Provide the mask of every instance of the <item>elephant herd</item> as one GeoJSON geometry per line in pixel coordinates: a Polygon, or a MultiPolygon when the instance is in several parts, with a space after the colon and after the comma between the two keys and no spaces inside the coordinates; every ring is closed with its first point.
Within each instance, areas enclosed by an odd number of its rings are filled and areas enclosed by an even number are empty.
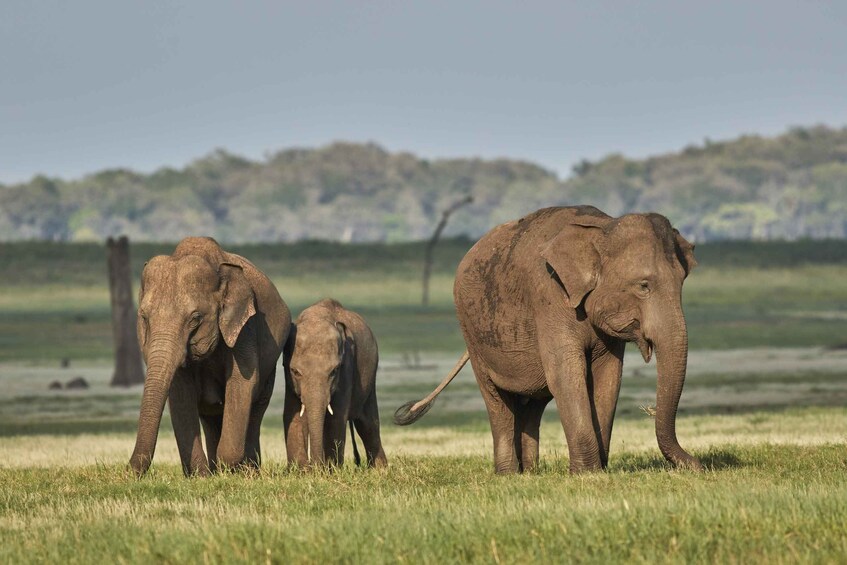
{"type": "MultiPolygon", "coordinates": [[[[450,375],[426,398],[404,404],[394,413],[395,424],[409,425],[425,414],[441,392],[470,359],[490,419],[496,473],[530,472],[538,463],[540,421],[546,405],[554,399],[565,434],[572,473],[606,468],[626,342],[636,343],[645,361],[657,355],[656,437],[662,454],[676,466],[700,470],[702,464],[679,445],[674,423],[686,373],[688,344],[682,305],[682,284],[696,263],[691,245],[659,214],[630,214],[615,219],[590,206],[545,208],[492,229],[471,248],[459,265],[454,284],[455,307],[467,348],[450,375]]],[[[224,251],[212,238],[188,238],[179,243],[172,255],[153,257],[144,267],[139,295],[138,337],[147,367],[136,444],[129,465],[139,477],[150,468],[162,415],[167,400],[184,474],[203,476],[222,468],[258,467],[261,461],[260,426],[274,387],[278,359],[283,356],[285,391],[283,419],[288,462],[293,466],[342,465],[348,425],[357,465],[360,461],[354,431],[361,437],[368,467],[388,465],[381,441],[375,383],[378,361],[377,340],[362,317],[328,298],[305,309],[295,321],[273,283],[246,258],[224,251]]]]}

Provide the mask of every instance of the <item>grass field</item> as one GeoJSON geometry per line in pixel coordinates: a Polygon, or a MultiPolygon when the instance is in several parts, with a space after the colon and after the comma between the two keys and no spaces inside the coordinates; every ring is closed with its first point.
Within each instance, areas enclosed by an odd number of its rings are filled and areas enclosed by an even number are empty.
{"type": "Polygon", "coordinates": [[[640,373],[653,370],[639,363],[629,367],[622,392],[609,472],[590,476],[568,476],[565,441],[554,410],[548,410],[542,428],[542,466],[531,476],[495,477],[492,472],[491,441],[484,410],[471,375],[463,372],[428,416],[410,429],[390,425],[392,407],[427,390],[453,361],[439,355],[431,372],[410,370],[393,358],[386,359],[380,378],[384,441],[391,465],[385,473],[347,467],[335,473],[298,473],[285,468],[281,424],[281,395],[276,395],[263,429],[266,464],[258,477],[220,476],[207,480],[183,480],[168,420],[164,422],[152,473],[138,482],[124,468],[132,446],[140,390],[108,389],[109,366],[102,364],[67,370],[3,366],[4,386],[0,406],[0,562],[60,561],[86,563],[104,559],[131,562],[422,562],[465,561],[494,562],[562,561],[585,562],[837,562],[847,551],[847,411],[846,352],[799,349],[694,354],[679,424],[680,441],[705,461],[708,471],[699,474],[669,470],[656,448],[651,419],[639,409],[654,396],[654,380],[640,373]],[[45,384],[68,373],[84,373],[94,386],[87,392],[47,392],[45,384]],[[744,360],[746,373],[708,372],[732,359],[744,360]]]}
{"type": "MultiPolygon", "coordinates": [[[[259,246],[240,250],[270,274],[295,312],[322,296],[332,295],[363,312],[375,329],[383,354],[379,379],[379,396],[389,468],[384,473],[346,467],[333,473],[294,473],[285,467],[281,420],[282,386],[278,387],[263,427],[264,468],[257,476],[226,475],[204,480],[182,478],[169,420],[165,417],[151,474],[138,482],[124,469],[134,440],[141,389],[110,389],[110,331],[103,248],[97,246],[42,244],[0,245],[0,262],[6,264],[0,294],[0,562],[355,562],[715,562],[748,563],[842,562],[847,549],[847,348],[847,289],[847,258],[844,243],[698,246],[701,265],[686,283],[685,305],[692,349],[678,427],[681,444],[702,458],[708,469],[704,474],[670,470],[657,450],[651,419],[642,409],[655,398],[655,366],[645,366],[636,352],[628,353],[608,473],[568,476],[567,450],[554,407],[547,409],[541,430],[542,464],[535,475],[494,477],[487,417],[469,367],[465,369],[424,419],[408,429],[390,424],[393,408],[432,389],[463,350],[451,302],[452,272],[469,242],[447,242],[437,256],[431,309],[419,307],[420,246],[259,246]],[[83,376],[93,385],[85,391],[48,391],[48,382],[83,376]],[[417,351],[426,370],[405,363],[417,351]],[[58,367],[65,356],[71,367],[58,367]]],[[[144,260],[168,247],[133,247],[136,274],[144,260]]]]}

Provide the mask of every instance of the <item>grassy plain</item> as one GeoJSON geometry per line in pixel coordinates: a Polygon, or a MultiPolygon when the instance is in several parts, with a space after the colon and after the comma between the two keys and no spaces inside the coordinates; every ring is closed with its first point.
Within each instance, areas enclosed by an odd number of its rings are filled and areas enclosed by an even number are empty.
{"type": "MultiPolygon", "coordinates": [[[[684,299],[692,349],[720,349],[765,346],[833,346],[847,343],[847,244],[840,241],[813,242],[752,244],[743,242],[718,243],[699,246],[696,251],[700,264],[686,283],[684,299]]],[[[454,270],[472,242],[452,239],[437,247],[431,291],[431,308],[420,308],[422,243],[387,245],[350,245],[310,242],[294,245],[253,245],[233,249],[251,259],[273,279],[294,313],[324,297],[332,296],[365,315],[377,334],[382,352],[395,353],[458,351],[464,348],[451,300],[454,270]]],[[[65,357],[75,360],[108,359],[111,355],[111,336],[104,246],[92,244],[0,243],[0,264],[5,265],[0,282],[0,361],[56,362],[65,357]]],[[[143,263],[153,255],[172,252],[173,245],[141,244],[131,247],[135,281],[139,278],[143,263]]]]}
{"type": "MultiPolygon", "coordinates": [[[[393,408],[432,389],[463,349],[451,306],[452,270],[471,243],[453,240],[439,250],[433,282],[433,308],[418,307],[421,245],[391,246],[257,246],[239,250],[271,275],[294,311],[330,294],[364,313],[374,327],[383,352],[379,394],[389,470],[377,473],[348,466],[334,473],[296,473],[285,468],[281,423],[282,387],[278,387],[262,431],[266,464],[256,477],[217,476],[207,480],[182,479],[169,420],[164,421],[152,473],[139,482],[126,475],[125,466],[134,438],[141,389],[110,389],[108,302],[102,246],[46,244],[0,245],[0,366],[0,562],[306,562],[681,562],[839,562],[847,552],[847,352],[837,347],[847,342],[847,256],[844,243],[698,246],[700,265],[685,286],[692,350],[678,427],[681,443],[703,459],[709,470],[701,474],[668,470],[656,447],[651,418],[641,411],[655,396],[655,369],[628,353],[608,473],[574,477],[567,475],[567,450],[554,408],[547,409],[541,431],[542,466],[536,475],[494,477],[487,417],[470,370],[466,368],[423,421],[405,429],[389,423],[393,408]],[[47,391],[47,383],[83,375],[93,386],[85,391],[47,391]],[[414,368],[405,361],[416,351],[427,368],[414,368]],[[58,367],[62,357],[70,358],[70,368],[58,367]]],[[[139,246],[132,249],[136,273],[149,255],[168,251],[167,246],[139,246]]]]}

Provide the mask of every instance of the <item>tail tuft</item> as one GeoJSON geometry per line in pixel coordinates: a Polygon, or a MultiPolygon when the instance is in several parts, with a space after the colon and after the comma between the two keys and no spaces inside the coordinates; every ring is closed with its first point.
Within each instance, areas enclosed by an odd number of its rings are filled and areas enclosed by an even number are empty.
{"type": "Polygon", "coordinates": [[[412,407],[421,402],[420,400],[410,401],[404,404],[397,409],[394,414],[394,424],[402,426],[409,425],[415,422],[427,413],[434,403],[435,398],[433,398],[413,411],[412,407]]]}

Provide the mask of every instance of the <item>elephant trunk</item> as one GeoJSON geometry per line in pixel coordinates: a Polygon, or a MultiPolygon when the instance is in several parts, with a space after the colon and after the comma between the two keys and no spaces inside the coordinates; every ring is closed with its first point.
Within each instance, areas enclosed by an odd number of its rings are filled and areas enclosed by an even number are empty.
{"type": "Polygon", "coordinates": [[[325,450],[324,435],[326,416],[329,404],[330,397],[328,387],[325,391],[321,388],[320,390],[314,390],[307,392],[304,396],[303,400],[305,407],[307,424],[308,428],[310,461],[312,464],[321,465],[325,464],[325,450]]]}
{"type": "Polygon", "coordinates": [[[688,453],[680,446],[676,434],[676,418],[678,406],[686,375],[688,348],[687,329],[681,306],[664,319],[654,344],[656,350],[658,375],[657,382],[657,398],[655,422],[656,435],[659,447],[666,459],[678,467],[684,467],[698,470],[702,468],[699,460],[688,453]]]}
{"type": "Polygon", "coordinates": [[[175,372],[184,359],[185,349],[179,340],[166,334],[150,338],[147,359],[148,363],[140,412],[136,444],[130,460],[130,467],[139,477],[145,474],[151,463],[154,453],[164,407],[175,372]]]}

